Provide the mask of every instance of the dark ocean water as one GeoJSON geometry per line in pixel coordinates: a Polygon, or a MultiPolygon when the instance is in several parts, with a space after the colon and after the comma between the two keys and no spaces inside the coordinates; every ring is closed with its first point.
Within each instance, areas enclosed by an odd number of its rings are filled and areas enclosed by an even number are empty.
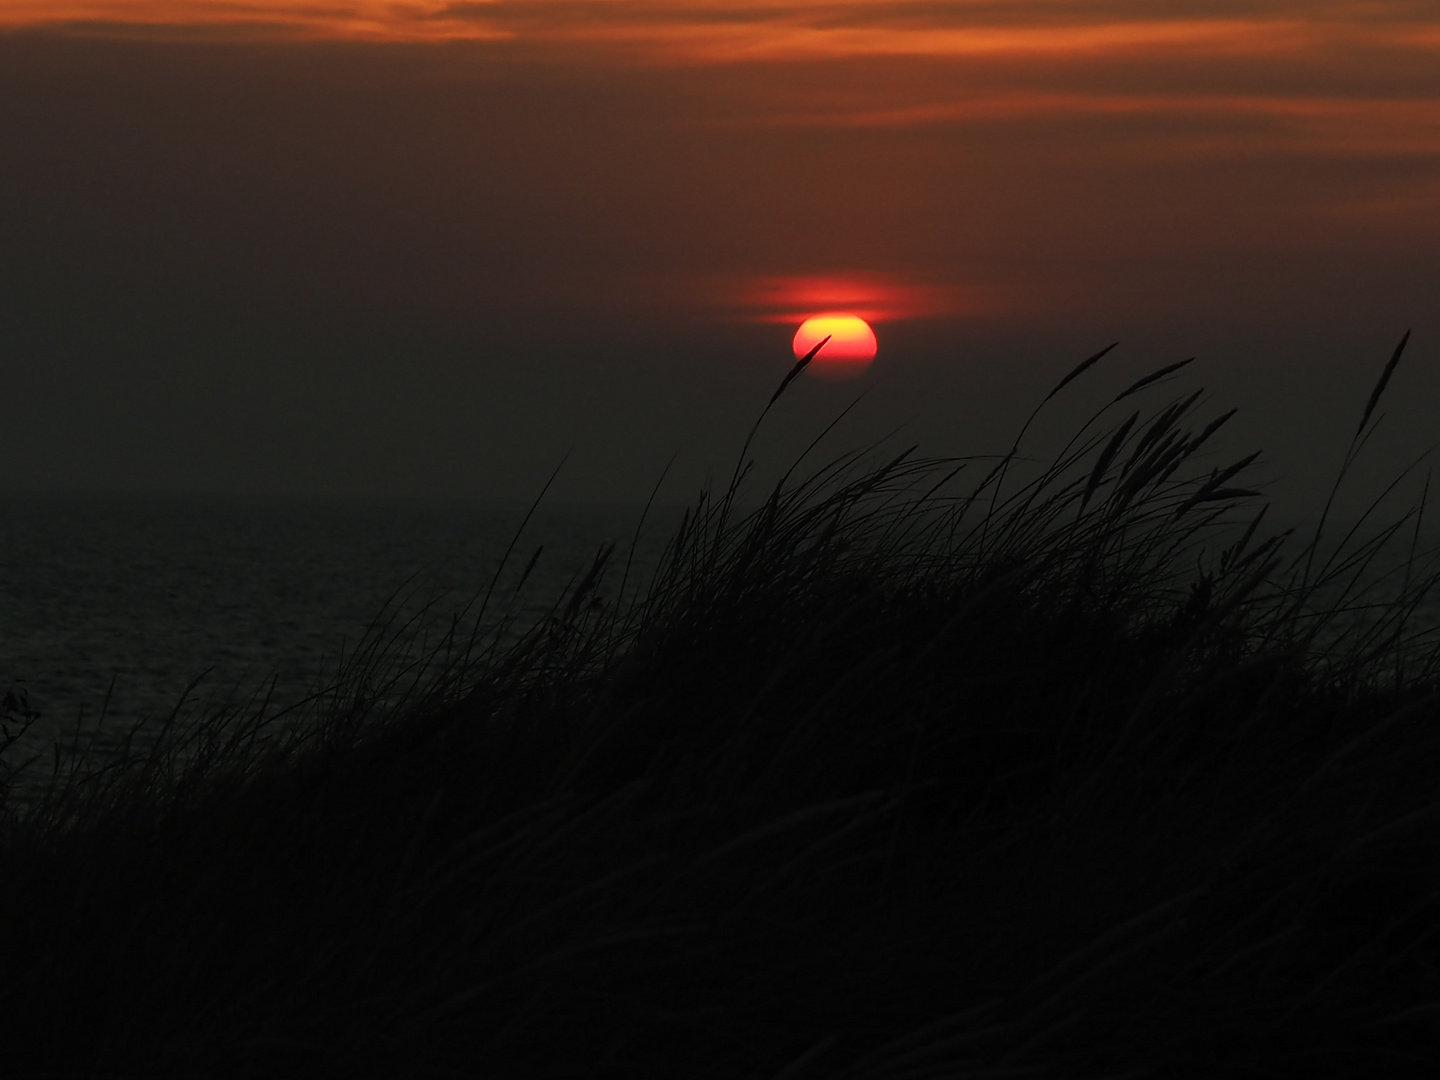
{"type": "MultiPolygon", "coordinates": [[[[272,708],[297,702],[333,676],[343,651],[351,649],[388,602],[404,619],[431,603],[416,625],[434,637],[487,588],[528,507],[524,505],[370,500],[318,500],[162,496],[0,494],[0,692],[17,685],[43,715],[7,757],[48,747],[105,712],[105,731],[119,731],[141,718],[167,716],[196,677],[204,676],[190,696],[195,706],[273,689],[272,708]]],[[[514,607],[517,627],[533,624],[587,567],[601,543],[616,542],[621,564],[635,534],[639,506],[541,506],[522,533],[502,582],[514,580],[540,544],[543,552],[514,607]]],[[[661,509],[639,536],[632,581],[649,577],[677,516],[661,509]]],[[[615,565],[606,580],[613,597],[623,565],[615,565]]]]}

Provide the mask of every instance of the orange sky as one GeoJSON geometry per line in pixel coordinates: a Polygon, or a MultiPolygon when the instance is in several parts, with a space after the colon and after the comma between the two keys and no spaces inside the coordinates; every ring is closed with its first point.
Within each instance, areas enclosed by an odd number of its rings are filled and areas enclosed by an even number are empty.
{"type": "MultiPolygon", "coordinates": [[[[708,121],[733,125],[905,127],[1000,119],[1133,116],[1206,123],[1207,131],[1155,139],[1155,150],[1169,155],[1292,151],[1359,156],[1429,154],[1440,141],[1440,7],[1414,0],[971,0],[423,0],[0,0],[0,28],[134,41],[343,42],[383,45],[482,43],[537,67],[574,65],[616,68],[789,66],[796,74],[737,95],[726,115],[708,121]],[[898,60],[913,64],[882,78],[848,76],[854,65],[898,60]]],[[[1383,213],[1435,204],[1440,192],[1412,185],[1381,195],[1360,195],[1338,213],[1383,213]]]]}
{"type": "Polygon", "coordinates": [[[1300,0],[809,0],[317,0],[0,0],[0,28],[159,41],[327,41],[384,44],[484,42],[503,45],[535,62],[628,65],[732,65],[914,58],[922,69],[917,78],[893,80],[878,92],[866,81],[848,93],[843,83],[820,75],[754,102],[750,123],[901,126],[988,117],[1120,113],[1265,119],[1277,125],[1266,136],[1341,152],[1366,153],[1429,149],[1440,135],[1440,99],[1434,77],[1407,78],[1440,66],[1440,7],[1415,0],[1300,0]],[[980,86],[944,86],[947,70],[966,85],[976,64],[985,67],[980,86]]]}
{"type": "Polygon", "coordinates": [[[1314,53],[1372,48],[1433,53],[1440,44],[1440,19],[1429,4],[1393,0],[1364,3],[1272,0],[1165,2],[1161,0],[900,0],[789,0],[500,0],[150,0],[6,0],[0,7],[0,25],[23,27],[87,24],[139,27],[241,29],[273,37],[422,41],[489,39],[571,40],[645,45],[653,58],[722,61],[874,55],[1084,55],[1157,50],[1215,55],[1314,53]]]}
{"type": "MultiPolygon", "coordinates": [[[[1322,0],[655,0],[0,0],[0,138],[10,166],[0,172],[0,237],[13,255],[2,284],[35,312],[27,341],[101,332],[99,310],[168,328],[176,311],[206,323],[194,340],[284,339],[300,324],[322,335],[362,325],[400,337],[417,329],[475,343],[580,340],[673,332],[736,351],[773,332],[775,356],[789,355],[785,328],[809,310],[854,309],[885,325],[874,380],[910,362],[914,401],[936,400],[977,370],[943,362],[945,342],[987,334],[1001,355],[1072,337],[1146,335],[1185,350],[1231,341],[1260,355],[1260,339],[1314,341],[1317,371],[1351,370],[1324,350],[1413,326],[1421,352],[1440,274],[1440,7],[1428,0],[1345,2],[1322,0]]],[[[1280,360],[1234,360],[1245,379],[1280,370],[1280,360]]],[[[644,428],[616,397],[615,424],[644,428]]],[[[1317,410],[1284,425],[1299,433],[1317,410]]],[[[257,401],[285,398],[273,385],[257,401]]]]}
{"type": "MultiPolygon", "coordinates": [[[[1062,125],[1136,164],[1239,160],[1376,162],[1368,181],[1303,192],[1284,211],[1351,228],[1361,224],[1433,232],[1440,191],[1433,170],[1413,166],[1434,157],[1440,137],[1440,8],[1414,0],[1357,3],[1320,0],[611,0],[42,0],[0,0],[0,30],[49,39],[186,46],[324,46],[401,51],[441,46],[427,62],[434,78],[490,78],[498,65],[551,78],[579,71],[610,72],[612,81],[651,77],[656,94],[681,86],[702,99],[659,123],[705,131],[921,130],[917,138],[943,139],[947,131],[1033,125],[1032,144],[1043,145],[1046,126],[1062,125]]],[[[731,299],[778,275],[877,274],[884,270],[873,257],[839,265],[755,267],[755,284],[734,283],[720,290],[731,299]]],[[[907,288],[930,291],[915,310],[937,311],[935,296],[949,292],[951,311],[975,310],[979,294],[997,292],[981,281],[930,281],[922,271],[907,288]]],[[[665,287],[671,295],[690,295],[730,267],[690,267],[694,288],[665,287]]],[[[761,305],[756,315],[789,315],[761,305]]]]}

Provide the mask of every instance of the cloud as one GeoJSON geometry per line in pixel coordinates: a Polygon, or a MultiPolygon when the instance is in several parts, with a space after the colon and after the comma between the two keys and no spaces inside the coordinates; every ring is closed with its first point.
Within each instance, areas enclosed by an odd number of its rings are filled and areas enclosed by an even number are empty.
{"type": "MultiPolygon", "coordinates": [[[[1422,154],[1435,144],[1437,96],[1432,73],[1440,53],[1440,14],[1429,1],[1384,0],[1363,4],[1335,0],[694,0],[8,0],[0,8],[0,29],[161,40],[340,41],[387,44],[488,43],[488,56],[553,73],[589,68],[746,67],[745,82],[714,115],[696,115],[694,123],[775,127],[894,127],[1088,116],[1102,122],[1170,116],[1180,125],[1228,121],[1236,130],[1189,143],[1193,153],[1239,145],[1258,133],[1293,149],[1422,154]]],[[[450,56],[446,71],[485,67],[478,59],[450,56]]]]}
{"type": "Polygon", "coordinates": [[[859,271],[811,275],[747,277],[707,282],[696,292],[706,304],[743,321],[792,324],[820,312],[842,311],[854,314],[874,324],[918,318],[970,315],[991,309],[997,301],[993,290],[977,285],[944,285],[910,280],[900,275],[859,271]]]}
{"type": "Polygon", "coordinates": [[[1323,1],[1247,0],[1160,3],[1149,0],[809,0],[332,0],[8,0],[0,14],[0,28],[57,27],[87,33],[186,28],[229,35],[403,42],[497,40],[583,45],[648,62],[727,63],[761,60],[818,60],[868,56],[1090,56],[1150,52],[1218,55],[1287,53],[1345,46],[1434,51],[1440,48],[1440,21],[1431,5],[1395,0],[1362,5],[1323,1]]]}
{"type": "Polygon", "coordinates": [[[1157,133],[1154,141],[1172,157],[1177,142],[1188,145],[1192,153],[1211,155],[1227,144],[1234,150],[1263,138],[1267,153],[1298,152],[1345,156],[1400,155],[1430,157],[1440,155],[1440,99],[1366,97],[1356,98],[1322,94],[1146,93],[1099,93],[1082,89],[1056,90],[1004,89],[975,91],[946,98],[875,106],[847,100],[802,104],[799,108],[761,111],[729,121],[727,126],[785,128],[903,128],[974,123],[1077,120],[1122,122],[1161,118],[1210,126],[1212,135],[1199,141],[1190,128],[1177,124],[1168,139],[1157,133]],[[1228,134],[1215,134],[1216,127],[1228,128],[1228,134]]]}
{"type": "Polygon", "coordinates": [[[48,29],[89,36],[154,37],[169,40],[180,37],[250,40],[325,40],[391,42],[496,40],[510,37],[509,31],[489,26],[467,14],[448,17],[444,0],[272,0],[8,0],[0,10],[0,29],[21,30],[48,29]]]}
{"type": "Polygon", "coordinates": [[[469,22],[524,41],[583,42],[652,62],[720,63],[900,56],[965,58],[990,56],[1071,57],[1145,53],[1216,55],[1268,55],[1363,47],[1432,51],[1440,47],[1440,21],[1432,6],[1411,2],[1346,3],[1245,0],[1164,3],[1151,0],[793,0],[466,0],[447,4],[432,17],[438,25],[469,22]]]}

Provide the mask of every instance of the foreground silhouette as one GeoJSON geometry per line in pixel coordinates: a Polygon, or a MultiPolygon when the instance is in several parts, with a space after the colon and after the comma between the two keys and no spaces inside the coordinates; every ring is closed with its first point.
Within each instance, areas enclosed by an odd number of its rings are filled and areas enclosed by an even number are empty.
{"type": "MultiPolygon", "coordinates": [[[[742,511],[745,451],[730,487],[687,513],[656,579],[631,603],[607,550],[546,621],[512,644],[486,596],[472,638],[459,631],[417,666],[382,622],[337,685],[301,710],[270,716],[262,706],[180,723],[110,762],[57,769],[49,796],[11,819],[0,871],[0,1003],[9,1075],[262,1077],[303,1070],[311,1076],[880,1077],[1238,1075],[1245,1069],[1402,1069],[1429,1059],[1440,971],[1440,736],[1434,641],[1406,621],[1433,580],[1411,553],[1401,587],[1362,617],[1344,588],[1408,519],[1335,550],[1267,534],[1244,476],[1255,457],[1202,465],[1225,418],[1197,419],[1198,391],[1119,419],[1108,407],[1040,474],[1020,479],[1018,448],[996,462],[843,456],[742,511]]],[[[1118,411],[1167,384],[1175,364],[1117,394],[1118,411]]],[[[1361,445],[1399,348],[1367,405],[1352,451],[1361,445]]]]}

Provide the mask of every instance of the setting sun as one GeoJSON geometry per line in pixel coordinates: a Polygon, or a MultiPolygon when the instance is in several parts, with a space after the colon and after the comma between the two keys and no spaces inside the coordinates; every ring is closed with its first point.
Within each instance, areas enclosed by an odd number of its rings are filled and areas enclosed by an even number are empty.
{"type": "Polygon", "coordinates": [[[807,318],[801,325],[793,338],[793,350],[797,359],[801,358],[826,337],[831,338],[814,358],[806,370],[819,378],[830,380],[843,380],[857,377],[869,367],[876,353],[877,341],[872,328],[860,317],[847,313],[827,313],[807,318]]]}

